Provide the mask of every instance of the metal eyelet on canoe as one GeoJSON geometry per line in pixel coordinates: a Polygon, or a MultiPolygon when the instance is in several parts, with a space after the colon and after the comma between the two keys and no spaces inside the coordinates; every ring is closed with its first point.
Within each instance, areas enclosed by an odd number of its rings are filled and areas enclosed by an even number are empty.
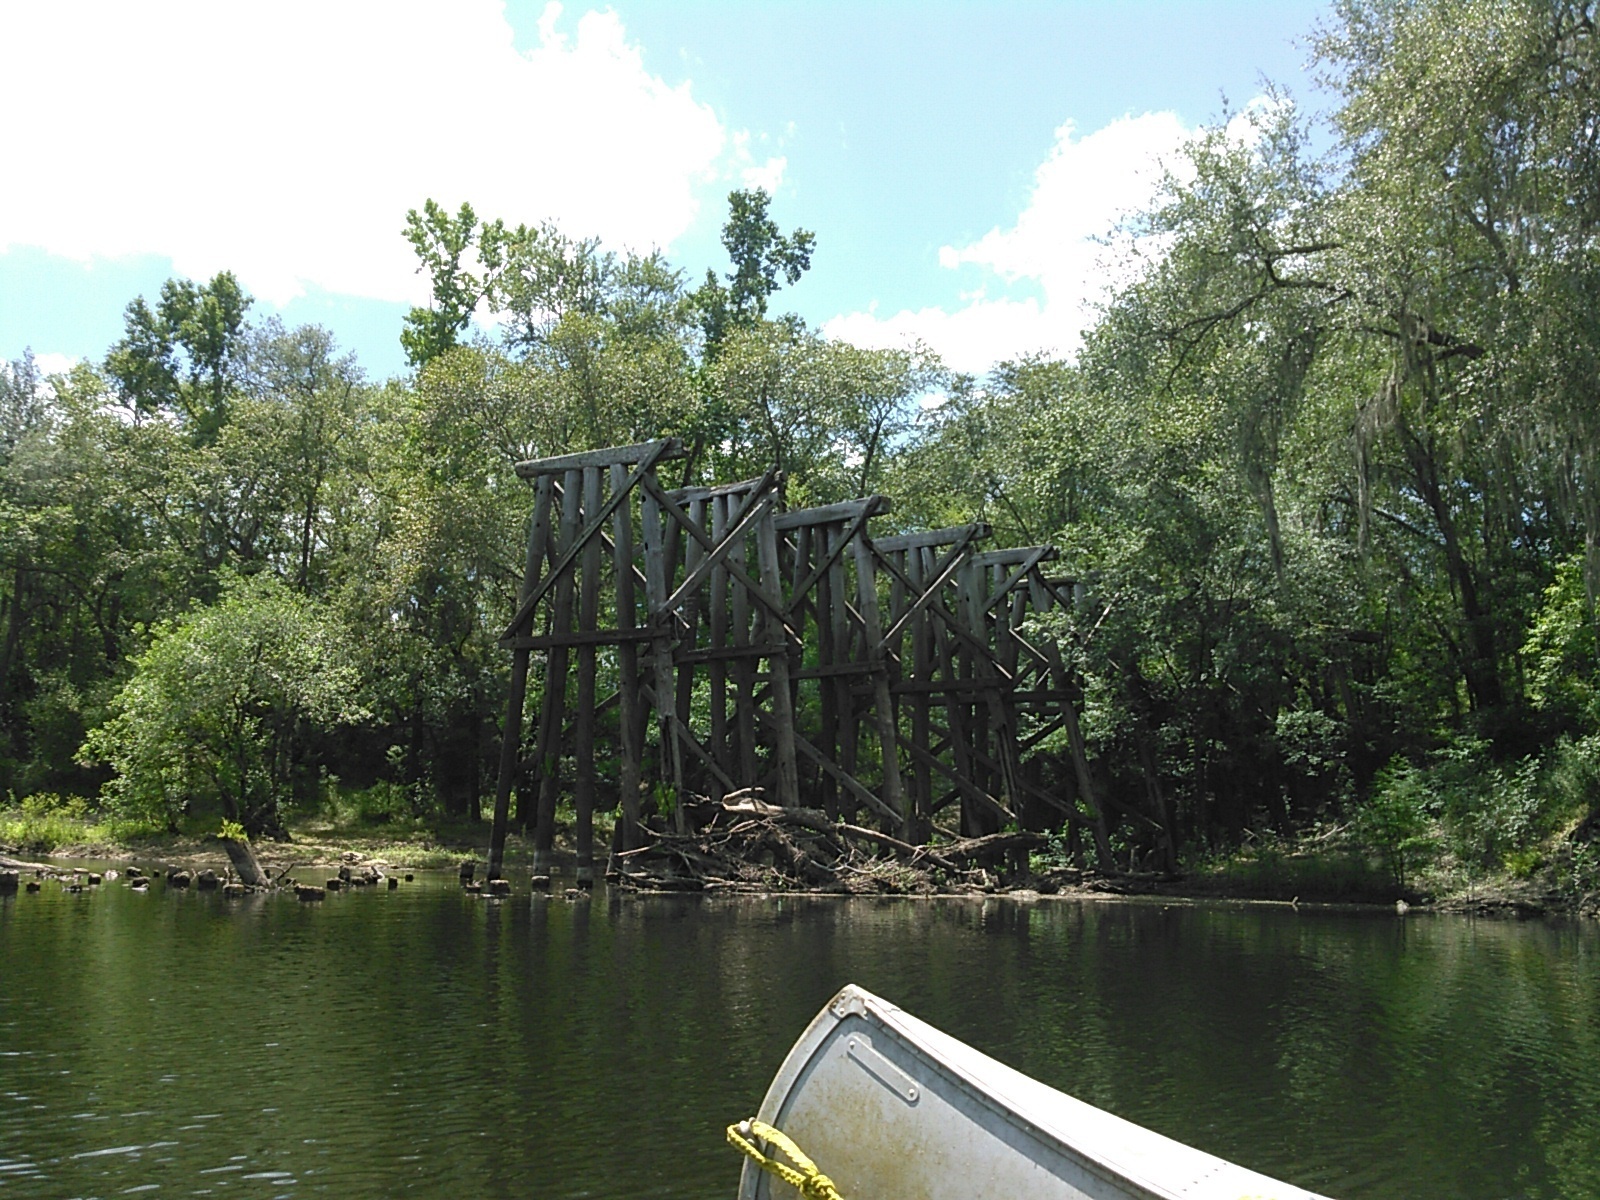
{"type": "Polygon", "coordinates": [[[856,1033],[847,1038],[847,1050],[849,1057],[860,1065],[863,1069],[909,1104],[916,1104],[920,1097],[920,1088],[913,1080],[874,1048],[870,1040],[864,1034],[856,1033]]]}

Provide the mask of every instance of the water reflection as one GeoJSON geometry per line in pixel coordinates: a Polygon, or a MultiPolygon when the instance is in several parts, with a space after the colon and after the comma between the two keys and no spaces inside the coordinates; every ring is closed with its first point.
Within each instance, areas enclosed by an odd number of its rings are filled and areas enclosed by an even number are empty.
{"type": "Polygon", "coordinates": [[[854,980],[1030,1074],[1176,1137],[1337,1197],[1600,1197],[1600,942],[1593,927],[1147,904],[765,900],[707,902],[685,897],[473,899],[440,878],[390,893],[355,892],[313,906],[275,896],[230,903],[218,895],[50,892],[0,900],[0,1195],[106,1195],[150,1188],[187,1194],[731,1197],[739,1165],[722,1144],[721,1126],[752,1111],[795,1035],[841,983],[854,980]]]}

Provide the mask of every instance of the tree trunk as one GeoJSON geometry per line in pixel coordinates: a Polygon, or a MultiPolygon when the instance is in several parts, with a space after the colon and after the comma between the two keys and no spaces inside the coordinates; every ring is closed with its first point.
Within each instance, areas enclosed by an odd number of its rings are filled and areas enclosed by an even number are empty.
{"type": "Polygon", "coordinates": [[[220,839],[228,854],[233,867],[244,884],[251,887],[267,887],[270,883],[270,878],[259,863],[248,841],[224,837],[220,839]]]}

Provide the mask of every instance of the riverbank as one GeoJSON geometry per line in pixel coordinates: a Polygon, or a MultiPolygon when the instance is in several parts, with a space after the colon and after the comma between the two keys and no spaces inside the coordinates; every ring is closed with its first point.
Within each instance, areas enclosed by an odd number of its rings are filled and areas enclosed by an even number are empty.
{"type": "MultiPolygon", "coordinates": [[[[817,888],[767,868],[753,874],[749,885],[733,889],[716,883],[623,881],[641,890],[723,893],[907,896],[964,895],[1147,897],[1178,901],[1211,901],[1472,913],[1489,916],[1524,917],[1564,914],[1600,917],[1600,894],[1561,889],[1552,871],[1524,876],[1450,874],[1442,870],[1401,888],[1377,865],[1340,847],[1311,850],[1258,845],[1196,863],[1176,875],[1136,872],[1109,874],[1064,864],[1047,855],[1033,854],[1026,869],[980,871],[958,879],[886,855],[845,887],[817,888]]],[[[275,877],[359,864],[390,871],[454,869],[468,860],[481,869],[488,852],[489,823],[468,821],[445,825],[352,824],[313,819],[291,825],[289,842],[261,841],[253,846],[262,865],[275,877]]],[[[216,836],[119,828],[57,814],[46,824],[24,822],[14,813],[0,814],[0,867],[27,866],[40,858],[59,863],[131,864],[225,874],[230,860],[216,836]]],[[[533,848],[526,838],[512,833],[506,847],[507,875],[514,883],[530,869],[533,848]]],[[[571,844],[559,837],[554,856],[558,874],[571,867],[571,844]]]]}

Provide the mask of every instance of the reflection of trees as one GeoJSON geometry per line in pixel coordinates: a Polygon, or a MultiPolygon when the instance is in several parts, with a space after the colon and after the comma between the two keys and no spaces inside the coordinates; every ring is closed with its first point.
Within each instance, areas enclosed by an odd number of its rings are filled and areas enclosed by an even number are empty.
{"type": "MultiPolygon", "coordinates": [[[[48,1106],[26,1126],[35,1159],[156,1140],[197,1113],[222,1113],[214,1126],[181,1132],[171,1162],[99,1162],[93,1186],[179,1182],[235,1153],[366,1195],[414,1186],[484,1195],[702,1195],[731,1192],[738,1166],[722,1150],[720,1124],[752,1111],[794,1038],[838,986],[853,981],[1048,1083],[1188,1142],[1338,1197],[1600,1196],[1599,933],[1575,926],[1128,903],[769,899],[713,902],[673,897],[486,903],[451,890],[341,895],[319,909],[269,898],[245,908],[209,896],[45,895],[3,911],[0,1034],[5,1048],[45,1046],[58,1056],[6,1059],[6,1082],[48,1106]],[[636,1147],[672,1145],[674,1181],[663,1180],[636,1147]],[[64,1119],[85,1111],[141,1113],[117,1127],[64,1119]],[[258,1131],[249,1147],[236,1146],[240,1126],[258,1131]]],[[[0,1154],[16,1155],[10,1113],[0,1106],[0,1154]]]]}

